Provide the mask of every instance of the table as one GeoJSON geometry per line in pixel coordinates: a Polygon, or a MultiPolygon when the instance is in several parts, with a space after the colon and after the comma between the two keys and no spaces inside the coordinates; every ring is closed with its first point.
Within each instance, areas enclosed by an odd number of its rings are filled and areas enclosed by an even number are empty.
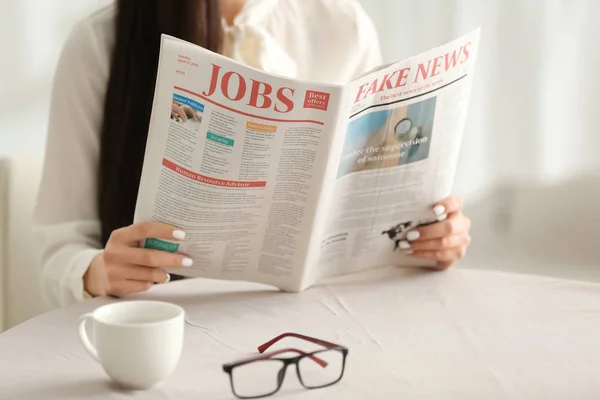
{"type": "Polygon", "coordinates": [[[442,272],[386,268],[330,280],[301,294],[282,293],[257,284],[203,280],[189,280],[158,286],[132,298],[171,301],[186,308],[186,336],[183,356],[175,373],[156,388],[146,392],[126,392],[114,387],[99,366],[85,353],[76,337],[76,323],[78,316],[112,300],[96,299],[37,317],[0,335],[0,399],[178,399],[233,399],[222,364],[254,352],[257,345],[283,332],[298,332],[347,345],[350,349],[346,374],[341,382],[330,388],[307,391],[301,388],[295,375],[289,371],[281,392],[274,398],[289,399],[594,399],[600,398],[600,285],[521,275],[482,271],[454,269],[442,272]]]}

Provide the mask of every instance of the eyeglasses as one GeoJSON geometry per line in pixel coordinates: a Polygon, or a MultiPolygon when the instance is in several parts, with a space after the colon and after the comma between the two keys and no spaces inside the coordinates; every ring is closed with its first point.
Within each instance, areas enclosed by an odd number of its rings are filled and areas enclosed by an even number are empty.
{"type": "Polygon", "coordinates": [[[259,355],[224,365],[223,370],[229,375],[232,389],[235,396],[241,399],[255,399],[273,395],[280,389],[284,380],[287,367],[294,364],[298,378],[303,387],[307,389],[316,389],[330,386],[340,381],[344,374],[346,359],[349,349],[343,346],[318,339],[294,333],[285,333],[258,347],[259,355]],[[266,353],[269,348],[281,340],[288,337],[301,339],[325,347],[325,349],[311,352],[307,352],[294,348],[286,348],[266,353]],[[285,358],[276,357],[286,353],[295,353],[296,356],[285,358]]]}

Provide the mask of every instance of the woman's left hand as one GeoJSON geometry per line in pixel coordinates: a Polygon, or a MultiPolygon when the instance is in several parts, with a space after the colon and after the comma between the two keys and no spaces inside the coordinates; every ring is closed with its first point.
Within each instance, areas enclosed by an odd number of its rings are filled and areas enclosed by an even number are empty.
{"type": "Polygon", "coordinates": [[[471,241],[469,234],[471,223],[469,219],[462,214],[462,201],[459,197],[451,196],[439,202],[433,207],[433,211],[437,217],[439,222],[407,232],[407,241],[402,242],[400,246],[406,254],[412,257],[437,261],[435,269],[446,269],[465,256],[467,248],[471,241]]]}

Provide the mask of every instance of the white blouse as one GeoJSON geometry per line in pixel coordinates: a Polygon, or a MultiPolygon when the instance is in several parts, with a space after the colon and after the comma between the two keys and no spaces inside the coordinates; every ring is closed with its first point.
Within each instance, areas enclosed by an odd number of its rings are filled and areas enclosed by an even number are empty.
{"type": "MultiPolygon", "coordinates": [[[[45,163],[35,216],[37,237],[39,241],[42,288],[45,299],[54,306],[64,306],[84,299],[83,277],[92,260],[102,249],[96,199],[100,128],[109,73],[111,50],[114,44],[116,8],[113,4],[91,15],[76,25],[65,44],[56,70],[51,102],[45,163]]],[[[224,55],[265,71],[306,80],[342,84],[378,66],[382,61],[378,38],[374,25],[356,0],[249,0],[230,26],[225,26],[224,55]]]]}

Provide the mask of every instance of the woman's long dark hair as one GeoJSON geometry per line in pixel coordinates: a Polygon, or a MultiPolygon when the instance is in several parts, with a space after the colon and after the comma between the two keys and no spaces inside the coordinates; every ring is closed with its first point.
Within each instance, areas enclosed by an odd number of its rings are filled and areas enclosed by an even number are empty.
{"type": "Polygon", "coordinates": [[[116,39],[111,61],[110,74],[104,108],[100,145],[98,188],[98,209],[102,228],[101,239],[105,246],[112,231],[132,224],[140,179],[155,86],[161,34],[165,33],[199,45],[213,51],[218,51],[221,43],[221,21],[218,0],[119,0],[117,4],[116,39]]]}

